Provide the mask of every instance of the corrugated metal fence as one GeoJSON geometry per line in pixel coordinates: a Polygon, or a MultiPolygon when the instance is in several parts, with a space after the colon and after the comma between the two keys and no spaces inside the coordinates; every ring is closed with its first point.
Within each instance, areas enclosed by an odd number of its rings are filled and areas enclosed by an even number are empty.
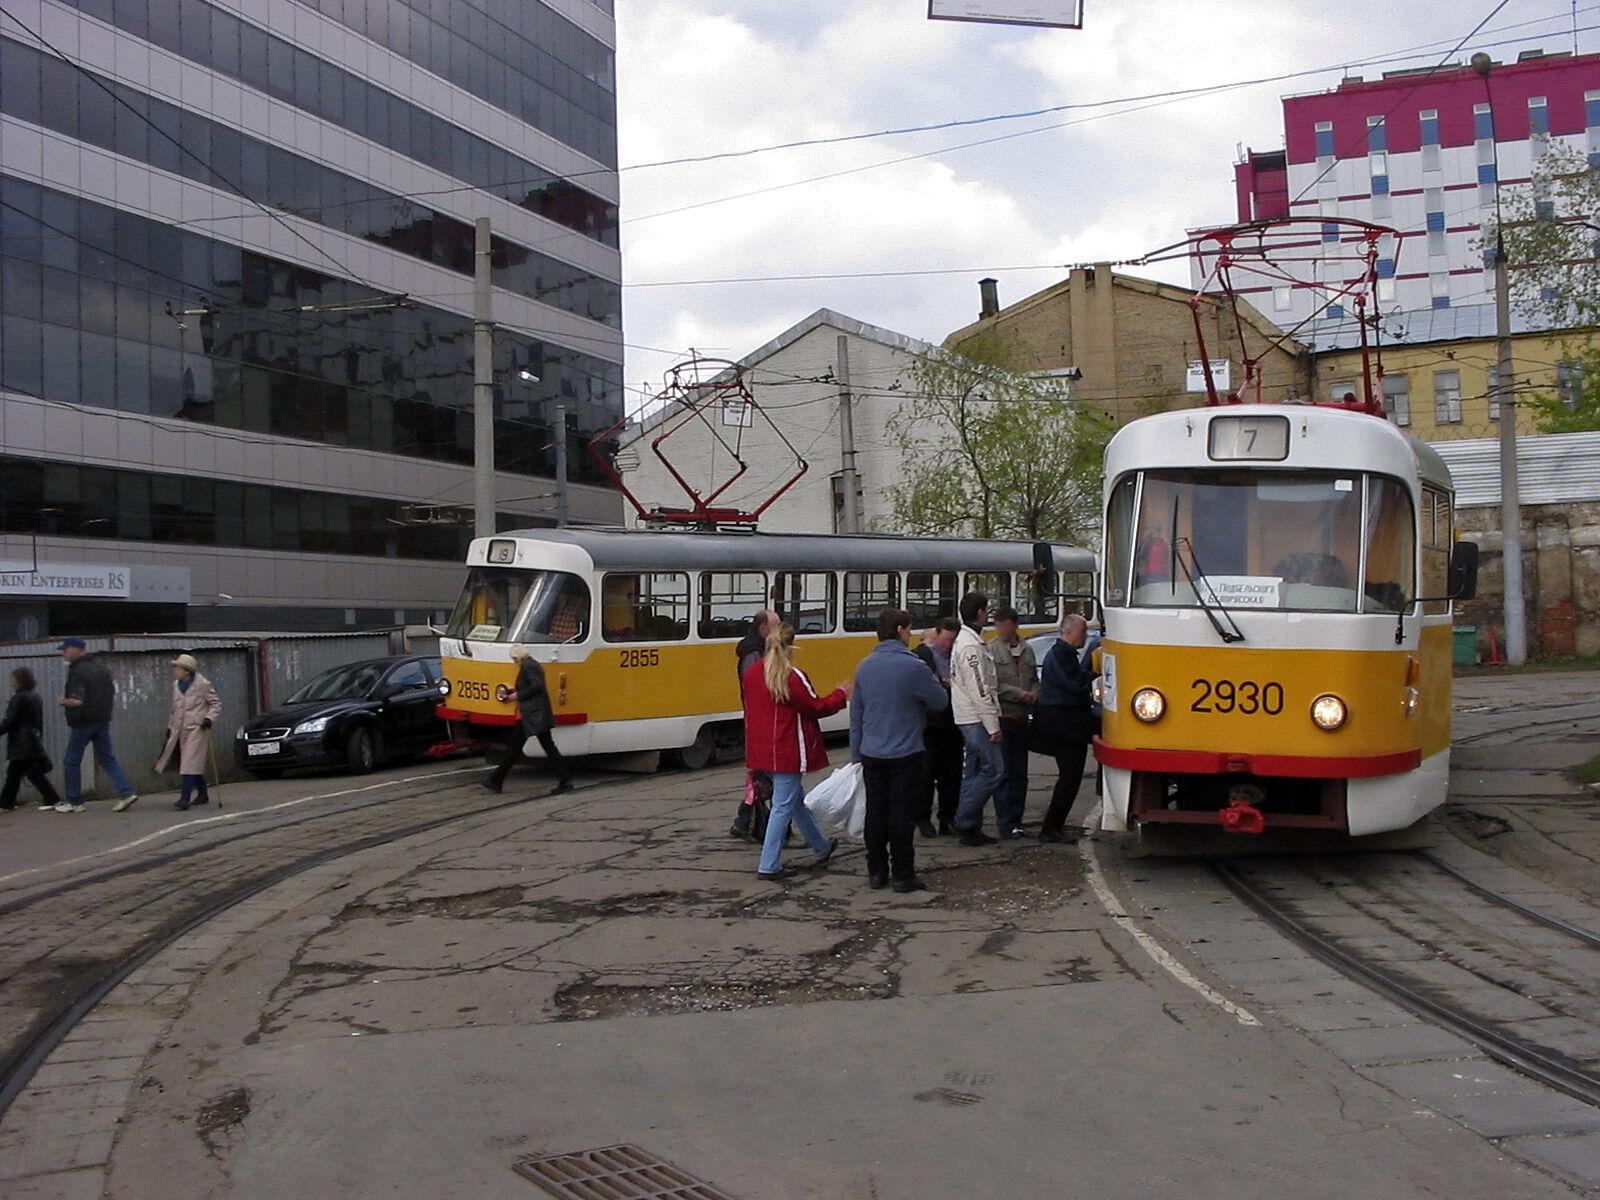
{"type": "MultiPolygon", "coordinates": [[[[180,653],[191,653],[222,699],[222,715],[215,725],[216,767],[224,782],[245,777],[234,765],[232,742],[235,729],[244,720],[281,702],[293,689],[325,669],[351,662],[408,652],[405,629],[394,629],[348,634],[126,635],[85,639],[89,652],[101,655],[111,672],[117,691],[111,736],[119,761],[135,788],[142,792],[175,788],[176,774],[158,775],[153,768],[165,737],[173,687],[171,659],[180,653]]],[[[51,778],[59,791],[63,786],[59,764],[68,739],[64,711],[57,702],[64,689],[67,664],[58,651],[59,640],[0,644],[0,678],[6,686],[0,700],[9,697],[10,670],[23,665],[33,670],[44,706],[45,743],[59,767],[51,778]]],[[[112,794],[109,782],[96,768],[91,750],[84,755],[84,791],[104,797],[112,794]]],[[[31,787],[24,784],[23,800],[38,800],[31,787]]]]}

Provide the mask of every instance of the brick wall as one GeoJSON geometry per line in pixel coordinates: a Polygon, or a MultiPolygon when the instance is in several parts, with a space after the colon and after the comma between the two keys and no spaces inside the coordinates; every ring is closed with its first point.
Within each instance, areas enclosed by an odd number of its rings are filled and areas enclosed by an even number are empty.
{"type": "MultiPolygon", "coordinates": [[[[1527,646],[1530,659],[1600,655],[1600,502],[1522,507],[1522,544],[1527,646]]],[[[1457,624],[1477,625],[1480,657],[1488,658],[1492,644],[1504,653],[1503,568],[1499,507],[1460,508],[1456,516],[1464,536],[1481,545],[1478,597],[1458,606],[1457,624]]]]}

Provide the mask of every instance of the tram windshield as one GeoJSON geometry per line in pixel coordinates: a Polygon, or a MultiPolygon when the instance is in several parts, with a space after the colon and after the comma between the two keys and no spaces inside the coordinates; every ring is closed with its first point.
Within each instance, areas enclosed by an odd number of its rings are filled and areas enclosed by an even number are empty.
{"type": "Polygon", "coordinates": [[[1415,519],[1411,497],[1399,480],[1358,472],[1274,472],[1251,470],[1177,470],[1136,473],[1122,479],[1112,493],[1106,528],[1106,598],[1110,606],[1195,607],[1219,605],[1225,609],[1396,613],[1415,595],[1415,519]]]}
{"type": "Polygon", "coordinates": [[[534,571],[495,567],[473,567],[445,631],[447,637],[472,641],[533,644],[577,641],[586,636],[590,626],[591,595],[585,580],[575,574],[553,571],[534,571]]]}

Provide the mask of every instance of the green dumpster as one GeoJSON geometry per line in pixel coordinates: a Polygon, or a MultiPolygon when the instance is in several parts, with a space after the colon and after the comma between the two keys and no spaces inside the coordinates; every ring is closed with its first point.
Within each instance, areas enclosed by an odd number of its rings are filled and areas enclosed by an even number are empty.
{"type": "Polygon", "coordinates": [[[1453,664],[1459,666],[1470,666],[1477,664],[1476,626],[1453,626],[1453,664]]]}

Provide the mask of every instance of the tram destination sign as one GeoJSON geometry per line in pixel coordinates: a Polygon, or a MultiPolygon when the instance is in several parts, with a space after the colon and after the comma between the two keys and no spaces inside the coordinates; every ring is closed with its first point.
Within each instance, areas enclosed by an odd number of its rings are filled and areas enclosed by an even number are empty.
{"type": "Polygon", "coordinates": [[[130,570],[127,566],[71,563],[0,562],[0,594],[15,596],[67,596],[113,598],[127,598],[130,593],[130,570]]]}
{"type": "Polygon", "coordinates": [[[929,0],[929,19],[1028,25],[1078,29],[1083,25],[1083,0],[929,0]]]}

